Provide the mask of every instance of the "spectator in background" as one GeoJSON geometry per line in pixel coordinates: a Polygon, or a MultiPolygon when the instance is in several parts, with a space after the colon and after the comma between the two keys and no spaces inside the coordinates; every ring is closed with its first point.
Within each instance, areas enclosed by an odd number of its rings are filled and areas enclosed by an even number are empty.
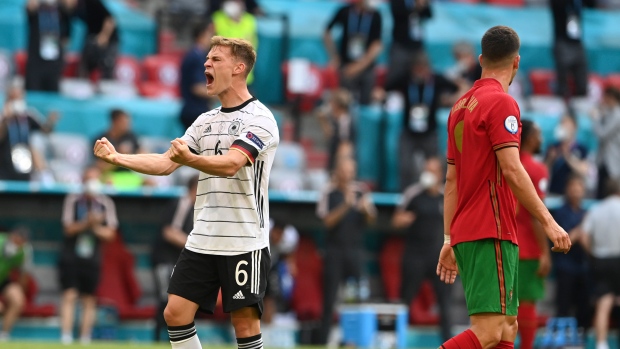
{"type": "Polygon", "coordinates": [[[352,279],[359,283],[363,272],[363,233],[366,226],[373,223],[376,218],[376,209],[371,200],[369,192],[360,184],[355,182],[356,164],[351,157],[343,157],[338,159],[332,181],[322,193],[317,205],[317,214],[322,220],[327,229],[324,277],[323,290],[323,312],[320,331],[320,340],[323,344],[327,343],[333,319],[333,314],[339,286],[342,281],[352,279]]]}
{"type": "Polygon", "coordinates": [[[28,242],[28,232],[24,229],[15,229],[7,233],[0,233],[0,294],[2,298],[0,301],[0,313],[3,313],[2,324],[2,328],[0,334],[0,342],[5,342],[9,340],[11,330],[18,319],[26,303],[26,297],[24,287],[28,270],[32,261],[32,248],[28,242]],[[16,279],[12,273],[16,271],[19,273],[16,279]]]}
{"type": "Polygon", "coordinates": [[[588,74],[588,70],[585,50],[582,42],[583,32],[582,9],[584,4],[582,0],[551,0],[550,3],[552,13],[554,34],[554,46],[553,50],[556,68],[557,89],[556,93],[561,97],[567,99],[571,97],[571,92],[569,89],[569,76],[573,79],[576,96],[587,96],[588,74]]]}
{"type": "MultiPolygon", "coordinates": [[[[248,40],[256,50],[258,47],[257,23],[254,15],[246,11],[245,3],[241,0],[225,0],[222,4],[221,10],[214,12],[212,16],[212,20],[214,27],[214,31],[215,35],[222,36],[228,38],[238,38],[248,40]]],[[[252,70],[247,78],[248,85],[252,84],[255,75],[252,70]]]]}
{"type": "Polygon", "coordinates": [[[101,193],[102,186],[99,178],[101,174],[99,168],[91,167],[85,170],[83,177],[83,194],[70,194],[65,198],[63,207],[62,220],[64,235],[59,263],[59,274],[62,291],[62,298],[60,311],[61,323],[61,340],[63,344],[69,344],[73,342],[73,329],[76,300],[81,296],[82,300],[82,318],[80,322],[80,341],[83,345],[91,342],[92,329],[95,321],[97,300],[95,294],[99,283],[101,264],[101,243],[114,239],[118,225],[115,206],[111,198],[101,193]]]}
{"type": "Polygon", "coordinates": [[[428,0],[390,0],[390,8],[393,20],[392,41],[390,52],[388,70],[386,81],[389,84],[403,76],[408,74],[408,67],[410,67],[412,58],[419,52],[423,50],[423,22],[432,17],[431,7],[428,0]]]}
{"type": "MultiPolygon", "coordinates": [[[[350,111],[352,100],[351,94],[346,89],[338,89],[333,92],[329,99],[329,101],[319,108],[317,115],[324,135],[328,142],[328,172],[333,172],[335,162],[338,154],[348,151],[344,148],[355,148],[352,146],[355,142],[355,126],[350,111]]],[[[349,155],[354,156],[354,153],[349,155]]]]}
{"type": "Polygon", "coordinates": [[[569,234],[572,244],[570,253],[566,254],[554,253],[552,258],[556,280],[555,295],[555,301],[556,317],[576,317],[579,327],[585,329],[589,327],[592,319],[589,305],[590,297],[589,287],[590,283],[588,257],[581,242],[581,231],[579,227],[587,211],[582,206],[586,190],[583,178],[574,174],[568,178],[564,202],[562,206],[550,212],[558,224],[569,234]]]}
{"type": "Polygon", "coordinates": [[[31,134],[35,131],[41,131],[45,133],[51,133],[58,118],[58,114],[53,112],[49,114],[47,120],[43,124],[38,118],[34,110],[29,109],[24,98],[24,91],[20,87],[14,86],[8,89],[5,102],[0,119],[0,180],[18,180],[27,181],[31,179],[31,175],[44,170],[46,166],[43,156],[35,151],[31,145],[31,134]]]}
{"type": "Polygon", "coordinates": [[[558,195],[563,195],[566,188],[567,181],[570,176],[574,174],[585,177],[588,171],[588,161],[587,163],[588,149],[584,146],[576,141],[576,128],[577,130],[576,120],[571,115],[565,115],[556,127],[554,133],[556,143],[550,146],[547,152],[545,162],[550,171],[551,178],[550,183],[549,192],[558,195]]]}
{"type": "Polygon", "coordinates": [[[76,13],[79,18],[86,24],[86,34],[83,45],[81,61],[80,73],[82,77],[89,77],[93,71],[99,70],[103,79],[114,79],[114,70],[118,54],[119,38],[116,23],[112,15],[101,0],[79,0],[76,13]]]}
{"type": "Polygon", "coordinates": [[[620,233],[618,229],[620,225],[620,186],[617,181],[610,180],[607,185],[608,195],[600,204],[592,208],[584,219],[582,226],[583,231],[582,242],[593,258],[592,267],[596,290],[596,307],[594,321],[596,340],[596,349],[609,349],[608,342],[609,319],[617,298],[620,294],[620,233]]]}
{"type": "Polygon", "coordinates": [[[481,78],[482,69],[477,57],[473,46],[468,42],[462,41],[454,44],[452,51],[456,64],[446,72],[446,76],[456,84],[465,84],[471,87],[475,81],[481,78]]]}
{"type": "Polygon", "coordinates": [[[360,104],[365,105],[370,104],[372,90],[375,83],[375,62],[382,49],[381,36],[381,16],[375,8],[377,5],[375,0],[353,0],[351,5],[346,5],[339,9],[329,23],[324,33],[324,41],[330,60],[329,65],[339,71],[341,86],[353,92],[354,96],[360,104]],[[337,25],[342,27],[342,36],[339,47],[337,49],[331,34],[331,29],[337,25]]]}
{"type": "MultiPolygon", "coordinates": [[[[264,14],[264,12],[256,0],[245,0],[244,3],[246,8],[248,12],[256,16],[260,16],[264,14]]],[[[222,9],[223,3],[227,0],[207,0],[207,4],[209,8],[211,14],[222,9]]]]}
{"type": "Polygon", "coordinates": [[[275,313],[288,311],[290,307],[290,302],[294,285],[294,279],[297,273],[295,253],[299,239],[299,235],[295,227],[278,220],[270,219],[270,250],[272,259],[267,288],[264,302],[265,308],[263,314],[262,321],[266,323],[272,323],[275,313]]]}
{"type": "Polygon", "coordinates": [[[442,234],[444,230],[443,213],[443,172],[442,162],[434,157],[427,160],[419,182],[408,187],[405,191],[392,219],[392,226],[396,229],[406,229],[405,248],[403,256],[401,286],[401,299],[405,305],[409,306],[421,288],[423,281],[431,281],[439,305],[441,336],[443,342],[451,338],[451,323],[449,310],[451,295],[450,286],[441,281],[436,275],[437,260],[436,251],[441,249],[444,242],[442,234]]]}
{"type": "Polygon", "coordinates": [[[25,85],[26,90],[58,92],[60,80],[64,66],[64,58],[65,48],[68,43],[70,26],[70,17],[75,6],[75,0],[28,0],[26,7],[28,23],[28,56],[26,67],[25,85]]]}
{"type": "Polygon", "coordinates": [[[156,341],[161,341],[161,331],[167,327],[163,314],[165,308],[168,302],[168,294],[167,292],[169,280],[178,258],[185,245],[188,236],[193,229],[194,223],[194,205],[196,200],[196,196],[198,183],[198,175],[191,177],[187,184],[187,191],[185,195],[172,203],[168,206],[164,215],[163,224],[160,235],[153,247],[151,257],[151,263],[153,267],[156,295],[158,298],[158,306],[155,320],[156,324],[154,336],[156,341]]]}
{"type": "MultiPolygon", "coordinates": [[[[395,91],[402,95],[405,101],[404,105],[403,118],[404,127],[400,139],[400,167],[399,172],[402,191],[406,189],[409,185],[417,181],[425,160],[430,157],[437,156],[438,150],[437,119],[437,111],[440,107],[452,105],[460,95],[461,88],[440,74],[433,72],[426,54],[420,51],[414,58],[409,74],[401,76],[399,80],[385,87],[389,91],[395,91]]],[[[466,86],[462,86],[463,92],[466,86]]]]}
{"type": "Polygon", "coordinates": [[[180,120],[185,130],[189,128],[199,115],[211,109],[210,102],[211,98],[207,92],[204,62],[210,46],[210,41],[213,34],[213,26],[209,23],[200,23],[194,28],[192,33],[194,44],[191,50],[187,52],[181,64],[180,71],[180,80],[179,82],[183,105],[180,116],[180,120]]]}
{"type": "Polygon", "coordinates": [[[600,109],[592,114],[593,129],[599,140],[599,147],[597,155],[598,175],[598,181],[597,198],[602,199],[605,195],[604,190],[608,180],[620,180],[620,90],[612,87],[607,87],[604,92],[600,109]]]}
{"type": "MultiPolygon", "coordinates": [[[[519,245],[518,286],[518,297],[519,303],[517,320],[519,324],[518,330],[521,337],[521,349],[533,349],[534,342],[538,325],[538,317],[535,303],[545,297],[544,281],[551,269],[551,254],[549,246],[549,242],[539,221],[532,216],[522,204],[518,202],[516,219],[519,245]]],[[[539,197],[544,200],[548,185],[548,171],[546,166],[533,157],[541,152],[542,138],[541,131],[538,126],[530,120],[522,120],[521,137],[520,159],[539,197]]]]}

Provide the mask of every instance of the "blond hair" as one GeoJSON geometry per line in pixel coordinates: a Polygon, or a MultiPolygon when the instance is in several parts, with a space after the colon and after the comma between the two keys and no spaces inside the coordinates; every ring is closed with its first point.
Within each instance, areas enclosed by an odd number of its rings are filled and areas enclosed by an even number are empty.
{"type": "Polygon", "coordinates": [[[246,78],[253,68],[256,62],[257,55],[251,43],[247,40],[243,39],[231,38],[227,38],[220,36],[213,36],[211,40],[211,46],[212,48],[217,46],[228,47],[231,49],[231,53],[234,58],[239,59],[246,65],[245,73],[246,78]]]}

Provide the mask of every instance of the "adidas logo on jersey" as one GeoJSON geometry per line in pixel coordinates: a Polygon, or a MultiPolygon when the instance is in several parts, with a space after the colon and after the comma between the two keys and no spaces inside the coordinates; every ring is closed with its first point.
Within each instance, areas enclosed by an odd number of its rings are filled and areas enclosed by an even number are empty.
{"type": "Polygon", "coordinates": [[[233,297],[233,299],[237,299],[242,300],[240,299],[245,299],[245,298],[242,292],[240,291],[236,293],[233,297]]]}
{"type": "Polygon", "coordinates": [[[211,125],[209,125],[207,129],[206,129],[204,133],[206,134],[211,132],[211,125]]]}

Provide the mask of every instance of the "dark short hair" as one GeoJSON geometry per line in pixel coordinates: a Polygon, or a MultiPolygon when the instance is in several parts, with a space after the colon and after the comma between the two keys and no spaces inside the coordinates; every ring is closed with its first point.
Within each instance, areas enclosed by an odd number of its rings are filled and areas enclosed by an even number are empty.
{"type": "Polygon", "coordinates": [[[500,63],[507,59],[511,58],[519,51],[520,45],[520,40],[518,35],[512,28],[505,26],[494,26],[486,31],[481,40],[482,56],[486,62],[493,64],[494,63],[500,63]]]}
{"type": "Polygon", "coordinates": [[[617,88],[613,86],[607,86],[604,91],[604,95],[606,95],[611,97],[618,103],[620,103],[620,90],[617,88]]]}
{"type": "Polygon", "coordinates": [[[582,185],[583,186],[585,186],[585,181],[584,177],[578,174],[574,173],[573,173],[569,175],[566,182],[566,189],[574,182],[576,182],[582,185]]]}
{"type": "Polygon", "coordinates": [[[428,55],[424,51],[420,51],[415,54],[414,55],[411,61],[412,67],[421,66],[426,66],[430,65],[430,63],[428,55]]]}
{"type": "Polygon", "coordinates": [[[534,134],[535,126],[536,126],[535,122],[534,122],[530,120],[523,120],[521,121],[522,125],[521,140],[521,144],[523,144],[534,134]]]}
{"type": "Polygon", "coordinates": [[[113,122],[117,120],[121,117],[123,116],[127,116],[127,114],[124,110],[120,109],[113,109],[110,114],[110,118],[112,122],[113,122]]]}
{"type": "Polygon", "coordinates": [[[606,196],[612,196],[610,195],[620,194],[620,183],[616,180],[612,179],[608,179],[605,183],[605,192],[606,196]]]}
{"type": "Polygon", "coordinates": [[[209,28],[211,23],[209,21],[205,21],[197,24],[192,28],[192,39],[195,41],[206,32],[209,28]]]}

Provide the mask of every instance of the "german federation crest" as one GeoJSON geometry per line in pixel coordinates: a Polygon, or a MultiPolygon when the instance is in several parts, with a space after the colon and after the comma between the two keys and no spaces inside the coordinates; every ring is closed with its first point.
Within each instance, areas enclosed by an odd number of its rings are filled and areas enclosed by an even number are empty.
{"type": "Polygon", "coordinates": [[[516,134],[518,131],[519,125],[518,127],[518,122],[516,117],[511,115],[506,118],[504,123],[505,125],[506,130],[512,134],[516,134]]]}

